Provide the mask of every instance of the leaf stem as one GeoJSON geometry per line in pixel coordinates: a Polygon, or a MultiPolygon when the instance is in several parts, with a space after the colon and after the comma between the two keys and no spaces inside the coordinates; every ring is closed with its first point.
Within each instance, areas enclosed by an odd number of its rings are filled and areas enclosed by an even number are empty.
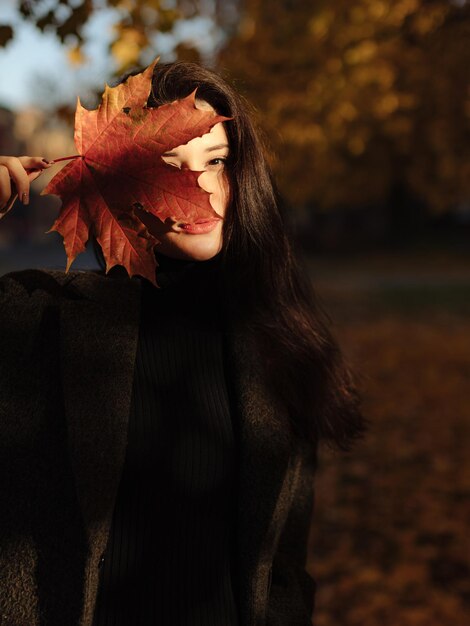
{"type": "Polygon", "coordinates": [[[83,158],[82,155],[81,155],[77,154],[79,155],[75,155],[64,157],[59,158],[54,160],[50,162],[52,163],[56,163],[61,161],[74,159],[79,158],[83,158]]]}

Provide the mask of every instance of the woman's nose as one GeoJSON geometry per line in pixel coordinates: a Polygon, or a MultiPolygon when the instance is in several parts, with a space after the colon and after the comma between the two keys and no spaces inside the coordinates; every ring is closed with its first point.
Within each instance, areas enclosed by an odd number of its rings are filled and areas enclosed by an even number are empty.
{"type": "Polygon", "coordinates": [[[204,171],[198,178],[198,182],[199,186],[207,192],[211,193],[215,193],[217,191],[219,184],[217,173],[213,171],[204,171]]]}
{"type": "MultiPolygon", "coordinates": [[[[198,178],[198,184],[206,191],[210,193],[215,192],[214,183],[214,172],[210,171],[203,171],[201,175],[198,178]]],[[[201,171],[200,164],[194,162],[186,161],[181,164],[181,170],[201,171]]]]}

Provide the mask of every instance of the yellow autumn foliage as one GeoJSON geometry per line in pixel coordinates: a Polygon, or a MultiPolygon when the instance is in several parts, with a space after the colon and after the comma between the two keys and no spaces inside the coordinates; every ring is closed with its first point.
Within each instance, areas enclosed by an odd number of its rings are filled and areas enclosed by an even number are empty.
{"type": "Polygon", "coordinates": [[[322,211],[337,206],[386,203],[398,172],[403,185],[426,203],[431,211],[444,211],[470,197],[470,179],[467,175],[470,159],[470,91],[468,76],[470,61],[470,2],[459,7],[444,0],[338,0],[334,3],[302,1],[294,3],[273,3],[268,0],[245,0],[241,18],[242,32],[227,41],[219,56],[218,64],[230,73],[257,108],[260,120],[272,142],[275,153],[283,155],[276,168],[281,191],[293,205],[311,205],[322,211]]]}

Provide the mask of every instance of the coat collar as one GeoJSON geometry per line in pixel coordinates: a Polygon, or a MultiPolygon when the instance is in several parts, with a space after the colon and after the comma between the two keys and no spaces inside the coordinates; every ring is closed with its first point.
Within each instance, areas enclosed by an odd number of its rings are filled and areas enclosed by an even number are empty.
{"type": "MultiPolygon", "coordinates": [[[[111,277],[88,271],[55,274],[67,287],[68,297],[61,298],[61,369],[70,456],[82,512],[89,535],[89,545],[105,545],[109,528],[110,521],[125,456],[134,367],[137,347],[141,289],[141,280],[137,278],[111,277]]],[[[262,605],[256,602],[258,573],[269,566],[276,538],[279,500],[286,488],[293,441],[285,409],[274,400],[263,380],[255,349],[242,329],[232,323],[228,337],[228,356],[234,376],[233,386],[238,417],[240,454],[237,538],[236,554],[239,576],[242,620],[248,624],[261,622],[262,605]]]]}

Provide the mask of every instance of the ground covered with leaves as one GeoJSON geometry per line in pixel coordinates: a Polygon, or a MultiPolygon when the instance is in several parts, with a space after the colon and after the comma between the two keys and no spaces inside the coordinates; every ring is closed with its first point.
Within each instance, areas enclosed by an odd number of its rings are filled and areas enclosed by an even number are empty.
{"type": "Polygon", "coordinates": [[[470,265],[456,262],[447,268],[408,264],[383,266],[373,262],[347,266],[347,278],[339,262],[335,268],[312,261],[318,292],[334,322],[334,329],[349,360],[361,374],[364,393],[363,410],[371,423],[368,436],[346,454],[322,448],[316,482],[316,500],[311,532],[308,569],[318,583],[314,626],[464,626],[470,623],[470,459],[470,265]]]}

